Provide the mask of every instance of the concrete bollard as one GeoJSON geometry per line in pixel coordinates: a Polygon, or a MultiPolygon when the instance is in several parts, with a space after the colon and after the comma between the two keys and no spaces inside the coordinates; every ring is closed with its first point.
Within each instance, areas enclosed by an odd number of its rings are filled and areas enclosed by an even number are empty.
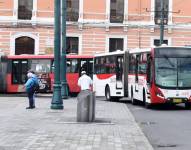
{"type": "Polygon", "coordinates": [[[87,90],[83,90],[85,91],[81,91],[78,95],[77,100],[77,122],[91,122],[95,120],[95,93],[91,91],[87,90]]]}

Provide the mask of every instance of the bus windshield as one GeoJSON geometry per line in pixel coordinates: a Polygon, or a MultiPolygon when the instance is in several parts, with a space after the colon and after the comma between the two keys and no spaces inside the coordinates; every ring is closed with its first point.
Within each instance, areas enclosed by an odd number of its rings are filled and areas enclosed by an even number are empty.
{"type": "Polygon", "coordinates": [[[168,88],[187,88],[191,87],[191,58],[178,58],[172,57],[174,58],[168,57],[159,58],[156,58],[155,63],[155,81],[158,86],[160,86],[168,88]]]}

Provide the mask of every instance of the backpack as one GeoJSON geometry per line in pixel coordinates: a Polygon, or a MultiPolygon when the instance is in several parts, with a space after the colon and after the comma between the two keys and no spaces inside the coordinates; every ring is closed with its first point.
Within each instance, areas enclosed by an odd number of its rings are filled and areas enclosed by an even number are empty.
{"type": "Polygon", "coordinates": [[[33,91],[37,92],[39,89],[39,82],[37,78],[35,80],[33,77],[33,84],[34,82],[33,87],[33,91]]]}

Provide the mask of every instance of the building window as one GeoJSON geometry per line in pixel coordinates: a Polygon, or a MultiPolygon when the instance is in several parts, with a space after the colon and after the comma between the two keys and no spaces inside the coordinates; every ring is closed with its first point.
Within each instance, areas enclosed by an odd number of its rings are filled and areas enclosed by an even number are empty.
{"type": "Polygon", "coordinates": [[[110,3],[110,22],[113,23],[122,23],[124,18],[124,0],[111,0],[110,3]]]}
{"type": "Polygon", "coordinates": [[[66,40],[66,52],[67,54],[72,53],[78,54],[79,48],[79,38],[77,37],[67,37],[66,40]]]}
{"type": "Polygon", "coordinates": [[[29,37],[24,36],[22,37],[16,38],[15,43],[15,55],[26,54],[34,54],[34,46],[35,42],[34,39],[33,39],[29,37]]]}
{"type": "Polygon", "coordinates": [[[66,17],[67,21],[78,21],[79,15],[79,0],[67,0],[67,16],[66,17]]]}
{"type": "MultiPolygon", "coordinates": [[[[156,46],[160,46],[160,40],[158,39],[154,39],[154,45],[156,46]]],[[[168,46],[168,40],[163,40],[163,44],[167,44],[168,46]]]]}
{"type": "Polygon", "coordinates": [[[27,20],[31,20],[32,16],[33,4],[33,0],[19,0],[18,3],[18,19],[27,20]]]}
{"type": "Polygon", "coordinates": [[[161,24],[162,23],[161,18],[162,18],[161,13],[162,10],[164,17],[163,24],[167,24],[168,22],[168,18],[169,4],[169,0],[159,0],[155,0],[155,24],[161,24]],[[163,1],[163,10],[161,7],[161,2],[163,1]]]}
{"type": "Polygon", "coordinates": [[[109,41],[109,52],[112,52],[118,50],[122,50],[123,52],[123,38],[110,38],[109,41]]]}

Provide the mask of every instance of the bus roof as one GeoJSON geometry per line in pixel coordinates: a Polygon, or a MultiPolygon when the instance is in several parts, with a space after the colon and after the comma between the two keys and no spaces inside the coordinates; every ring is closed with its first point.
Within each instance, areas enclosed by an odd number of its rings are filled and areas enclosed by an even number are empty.
{"type": "Polygon", "coordinates": [[[116,55],[120,55],[125,53],[125,51],[118,50],[116,51],[103,53],[97,53],[93,56],[97,57],[106,56],[116,55]]]}
{"type": "MultiPolygon", "coordinates": [[[[45,55],[34,55],[25,54],[21,55],[8,55],[7,58],[10,59],[53,59],[54,57],[55,56],[51,54],[45,55]]],[[[66,55],[67,58],[93,58],[93,56],[87,55],[66,55]]]]}
{"type": "Polygon", "coordinates": [[[152,48],[141,48],[143,49],[137,48],[133,48],[135,49],[130,49],[129,53],[137,53],[146,52],[150,52],[152,48]]]}

